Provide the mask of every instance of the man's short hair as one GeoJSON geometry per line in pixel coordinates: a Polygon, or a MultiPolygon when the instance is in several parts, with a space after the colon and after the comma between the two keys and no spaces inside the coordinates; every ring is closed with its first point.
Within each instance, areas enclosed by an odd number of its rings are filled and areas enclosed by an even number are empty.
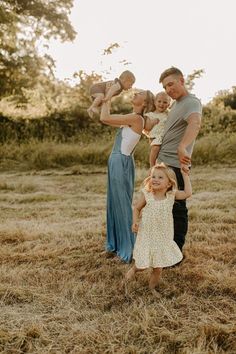
{"type": "Polygon", "coordinates": [[[178,68],[174,67],[171,67],[167,69],[160,75],[159,82],[160,83],[162,83],[165,78],[171,75],[173,75],[182,76],[183,78],[183,73],[178,68]]]}

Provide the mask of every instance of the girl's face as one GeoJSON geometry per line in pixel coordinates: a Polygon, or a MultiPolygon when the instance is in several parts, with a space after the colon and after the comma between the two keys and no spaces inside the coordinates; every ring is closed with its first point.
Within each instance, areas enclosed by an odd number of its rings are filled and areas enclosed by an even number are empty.
{"type": "Polygon", "coordinates": [[[155,191],[161,191],[166,192],[171,185],[171,183],[168,177],[162,169],[159,169],[155,168],[151,175],[151,182],[152,190],[155,191]]]}
{"type": "Polygon", "coordinates": [[[170,102],[170,101],[169,97],[165,94],[160,94],[156,96],[155,101],[155,106],[157,111],[161,113],[166,111],[169,106],[170,102]]]}

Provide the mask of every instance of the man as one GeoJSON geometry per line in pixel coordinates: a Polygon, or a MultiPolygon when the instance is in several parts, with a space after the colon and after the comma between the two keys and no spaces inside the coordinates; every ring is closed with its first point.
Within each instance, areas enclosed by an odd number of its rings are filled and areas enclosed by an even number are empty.
{"type": "MultiPolygon", "coordinates": [[[[172,167],[176,174],[179,189],[184,190],[184,184],[181,172],[181,168],[188,173],[191,165],[191,157],[194,143],[200,129],[201,124],[202,106],[200,101],[193,95],[188,92],[184,84],[184,78],[182,73],[178,68],[172,67],[162,73],[159,80],[168,95],[175,101],[170,110],[165,126],[164,136],[158,157],[158,161],[161,161],[172,167]]],[[[174,240],[182,251],[188,227],[188,212],[185,199],[180,201],[176,201],[173,208],[174,226],[174,240]]]]}

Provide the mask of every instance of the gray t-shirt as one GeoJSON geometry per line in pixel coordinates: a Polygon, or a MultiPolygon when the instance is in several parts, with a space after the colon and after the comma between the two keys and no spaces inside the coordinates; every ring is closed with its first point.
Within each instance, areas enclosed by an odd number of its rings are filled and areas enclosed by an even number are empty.
{"type": "MultiPolygon", "coordinates": [[[[164,134],[162,143],[160,151],[158,157],[158,161],[164,162],[166,164],[175,167],[180,167],[177,151],[179,144],[182,139],[186,129],[187,125],[187,118],[193,113],[197,113],[202,114],[202,106],[200,101],[195,95],[189,94],[179,100],[174,102],[168,115],[168,118],[165,124],[164,134]]],[[[185,148],[191,156],[193,148],[194,142],[185,148]]]]}

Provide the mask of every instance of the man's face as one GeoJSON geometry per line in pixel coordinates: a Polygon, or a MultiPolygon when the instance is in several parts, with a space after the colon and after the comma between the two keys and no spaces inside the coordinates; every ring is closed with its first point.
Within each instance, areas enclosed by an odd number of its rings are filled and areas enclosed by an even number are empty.
{"type": "Polygon", "coordinates": [[[174,75],[169,75],[164,79],[162,83],[163,87],[168,95],[174,100],[177,100],[181,98],[184,94],[185,93],[184,80],[182,76],[174,75]]]}

